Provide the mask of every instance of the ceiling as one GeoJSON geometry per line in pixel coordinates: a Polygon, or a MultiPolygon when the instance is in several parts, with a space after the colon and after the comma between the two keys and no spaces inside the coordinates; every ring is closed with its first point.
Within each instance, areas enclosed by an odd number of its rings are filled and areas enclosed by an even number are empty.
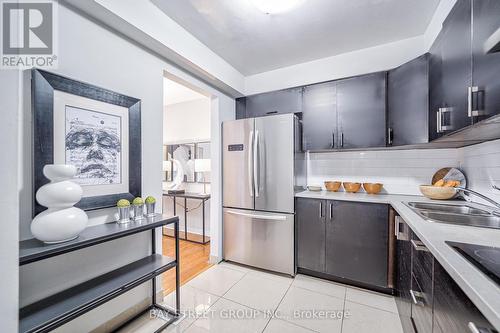
{"type": "Polygon", "coordinates": [[[250,75],[343,53],[417,36],[424,33],[440,0],[306,0],[298,7],[286,13],[271,15],[258,11],[250,0],[152,0],[161,10],[243,74],[250,75]]]}
{"type": "Polygon", "coordinates": [[[185,86],[167,78],[164,78],[164,106],[185,102],[199,99],[203,98],[207,98],[207,97],[185,86]]]}

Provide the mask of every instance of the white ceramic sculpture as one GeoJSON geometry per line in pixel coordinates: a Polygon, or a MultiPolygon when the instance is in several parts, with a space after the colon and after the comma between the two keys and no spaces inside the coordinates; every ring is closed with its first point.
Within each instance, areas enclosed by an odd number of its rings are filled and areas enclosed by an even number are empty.
{"type": "Polygon", "coordinates": [[[36,216],[31,223],[31,231],[34,237],[46,243],[56,243],[68,241],[76,238],[86,227],[88,220],[87,214],[82,210],[72,206],[80,201],[83,193],[81,186],[69,180],[75,176],[76,172],[76,167],[69,165],[46,165],[43,170],[44,174],[51,182],[41,187],[36,194],[36,199],[39,204],[48,208],[36,216]]]}

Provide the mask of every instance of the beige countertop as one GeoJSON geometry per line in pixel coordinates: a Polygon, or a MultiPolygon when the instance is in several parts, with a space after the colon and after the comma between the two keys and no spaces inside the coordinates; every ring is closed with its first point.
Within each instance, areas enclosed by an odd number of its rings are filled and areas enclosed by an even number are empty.
{"type": "MultiPolygon", "coordinates": [[[[431,200],[421,196],[383,194],[371,195],[364,193],[328,192],[324,191],[319,192],[306,191],[297,193],[294,197],[374,203],[390,204],[407,223],[439,262],[496,329],[500,331],[500,287],[453,249],[444,242],[451,241],[476,244],[480,245],[500,247],[500,229],[494,229],[438,223],[426,221],[404,203],[414,201],[440,203],[463,203],[463,201],[454,200],[442,201],[431,200]]],[[[475,204],[479,207],[484,208],[484,206],[475,204]]]]}

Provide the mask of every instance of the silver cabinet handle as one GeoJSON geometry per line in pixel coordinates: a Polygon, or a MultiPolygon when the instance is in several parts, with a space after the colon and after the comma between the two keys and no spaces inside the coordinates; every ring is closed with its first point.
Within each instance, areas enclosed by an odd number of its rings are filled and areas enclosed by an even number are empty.
{"type": "Polygon", "coordinates": [[[412,244],[416,251],[429,252],[430,252],[427,247],[423,244],[423,242],[416,240],[411,240],[411,244],[412,244]]]}
{"type": "Polygon", "coordinates": [[[392,137],[393,133],[393,129],[390,127],[388,127],[388,134],[387,132],[388,140],[388,145],[392,145],[393,143],[393,139],[392,137]]]}
{"type": "Polygon", "coordinates": [[[259,148],[259,132],[257,129],[255,132],[255,137],[253,157],[254,168],[253,170],[255,193],[255,197],[259,197],[259,193],[260,189],[259,190],[260,180],[259,178],[260,174],[258,159],[260,153],[259,148]]]}
{"type": "Polygon", "coordinates": [[[253,197],[253,182],[252,178],[253,172],[252,168],[253,166],[252,162],[253,154],[253,131],[250,131],[249,135],[248,150],[248,163],[247,167],[248,169],[248,183],[250,196],[253,197]]]}
{"type": "Polygon", "coordinates": [[[410,294],[413,302],[415,305],[424,306],[425,306],[425,303],[423,295],[421,292],[413,291],[415,290],[410,290],[410,294]]]}
{"type": "Polygon", "coordinates": [[[472,333],[481,333],[474,323],[473,322],[469,322],[468,325],[468,327],[471,332],[472,333]]]}
{"type": "Polygon", "coordinates": [[[341,132],[340,139],[340,146],[343,147],[344,145],[344,136],[343,132],[341,132]]]}
{"type": "Polygon", "coordinates": [[[474,87],[471,86],[467,87],[467,93],[468,117],[472,117],[472,107],[473,109],[472,102],[473,88],[474,87]]]}
{"type": "Polygon", "coordinates": [[[335,134],[336,133],[332,132],[332,141],[331,148],[334,148],[335,146],[335,134]]]}
{"type": "Polygon", "coordinates": [[[474,108],[474,103],[473,101],[474,93],[479,93],[481,89],[477,86],[471,86],[469,87],[468,88],[468,117],[481,116],[486,114],[485,111],[478,108],[474,108]]]}
{"type": "Polygon", "coordinates": [[[397,240],[398,238],[399,240],[398,235],[399,237],[399,232],[400,218],[401,217],[397,216],[395,218],[395,233],[394,231],[397,240]]]}
{"type": "Polygon", "coordinates": [[[437,112],[437,133],[442,133],[442,131],[441,126],[442,128],[441,121],[442,117],[441,116],[441,110],[443,109],[439,108],[437,112]]]}
{"type": "Polygon", "coordinates": [[[492,333],[497,332],[488,328],[479,327],[479,329],[473,322],[469,322],[468,325],[468,327],[471,333],[492,333]]]}
{"type": "Polygon", "coordinates": [[[333,218],[333,203],[330,203],[329,206],[329,215],[331,221],[333,218]]]}

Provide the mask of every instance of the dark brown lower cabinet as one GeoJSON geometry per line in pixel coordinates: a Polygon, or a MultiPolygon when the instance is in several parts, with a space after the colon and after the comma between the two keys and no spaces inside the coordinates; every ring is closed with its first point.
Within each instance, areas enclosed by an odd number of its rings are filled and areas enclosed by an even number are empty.
{"type": "Polygon", "coordinates": [[[470,300],[456,283],[438,262],[436,261],[434,265],[434,324],[435,332],[439,332],[468,333],[475,332],[472,327],[476,327],[480,333],[494,332],[494,328],[470,300]]]}
{"type": "Polygon", "coordinates": [[[433,318],[433,270],[434,258],[432,255],[418,237],[412,232],[411,239],[412,263],[412,280],[410,293],[412,300],[412,315],[411,317],[417,332],[421,333],[432,332],[433,318]]]}
{"type": "Polygon", "coordinates": [[[326,273],[334,276],[375,286],[386,288],[388,283],[388,228],[389,210],[387,205],[379,204],[328,200],[327,204],[326,233],[326,273]]]}
{"type": "Polygon", "coordinates": [[[297,271],[345,282],[383,291],[388,290],[388,263],[389,207],[385,204],[377,204],[302,198],[296,198],[297,248],[297,271]]]}
{"type": "Polygon", "coordinates": [[[395,290],[396,302],[404,333],[498,333],[451,277],[400,217],[396,217],[395,223],[396,245],[396,267],[395,290]]]}
{"type": "Polygon", "coordinates": [[[412,280],[411,276],[412,272],[412,258],[411,254],[412,250],[410,239],[410,230],[405,221],[398,216],[395,219],[396,248],[395,255],[395,281],[394,290],[396,303],[403,328],[404,333],[414,333],[413,323],[411,318],[412,312],[412,307],[411,286],[412,280]]]}
{"type": "Polygon", "coordinates": [[[305,198],[296,198],[297,248],[297,266],[303,268],[314,271],[324,272],[325,268],[325,211],[326,201],[322,200],[305,198]]]}

